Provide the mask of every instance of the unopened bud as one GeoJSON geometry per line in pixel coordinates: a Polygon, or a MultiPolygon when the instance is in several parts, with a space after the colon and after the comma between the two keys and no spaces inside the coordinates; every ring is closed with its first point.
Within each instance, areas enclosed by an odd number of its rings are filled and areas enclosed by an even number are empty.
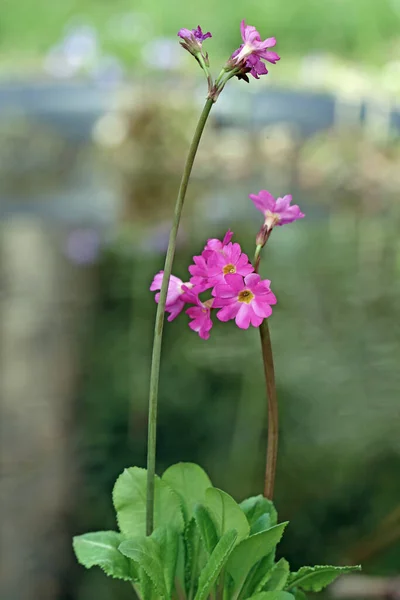
{"type": "Polygon", "coordinates": [[[256,237],[256,245],[262,247],[263,247],[268,239],[270,231],[267,225],[265,223],[261,228],[256,237]]]}

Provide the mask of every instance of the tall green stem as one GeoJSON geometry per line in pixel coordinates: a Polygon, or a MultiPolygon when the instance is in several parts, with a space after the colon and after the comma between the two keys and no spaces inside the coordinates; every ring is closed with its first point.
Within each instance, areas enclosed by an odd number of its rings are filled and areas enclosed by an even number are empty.
{"type": "Polygon", "coordinates": [[[199,119],[189,151],[183,173],[174,211],[173,221],[165,260],[164,273],[156,315],[151,368],[149,399],[148,428],[147,473],[146,524],[146,532],[148,536],[153,532],[154,518],[154,500],[156,445],[157,411],[160,362],[162,340],[165,308],[169,281],[171,274],[176,245],[176,240],[182,212],[183,205],[195,157],[202,134],[213,103],[213,99],[207,99],[199,119]]]}
{"type": "MultiPolygon", "coordinates": [[[[279,418],[275,379],[273,355],[268,320],[264,319],[259,328],[266,385],[268,404],[268,432],[265,475],[264,484],[264,497],[273,500],[278,448],[279,418]]],[[[257,245],[253,263],[256,272],[258,273],[260,261],[260,253],[263,245],[257,245]]],[[[266,236],[265,243],[269,239],[270,231],[266,236]]]]}

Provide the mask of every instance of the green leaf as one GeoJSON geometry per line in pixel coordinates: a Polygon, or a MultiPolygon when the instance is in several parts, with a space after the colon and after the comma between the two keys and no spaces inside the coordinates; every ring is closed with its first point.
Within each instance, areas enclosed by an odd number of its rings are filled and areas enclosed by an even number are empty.
{"type": "Polygon", "coordinates": [[[278,522],[278,517],[277,512],[272,502],[263,496],[261,495],[251,497],[241,502],[240,506],[247,518],[251,527],[263,514],[268,514],[270,518],[270,526],[275,526],[278,522]]]}
{"type": "Polygon", "coordinates": [[[239,543],[230,556],[227,565],[227,569],[234,581],[236,590],[240,588],[243,584],[252,567],[259,561],[272,552],[282,537],[287,521],[270,529],[251,536],[239,543]]]}
{"type": "Polygon", "coordinates": [[[154,591],[152,581],[143,568],[140,568],[139,572],[140,574],[140,588],[141,596],[142,600],[153,600],[154,591]]]}
{"type": "Polygon", "coordinates": [[[192,518],[195,505],[199,503],[203,504],[205,500],[205,493],[208,488],[213,486],[208,476],[202,468],[196,464],[192,463],[178,463],[168,468],[163,474],[162,479],[165,482],[177,493],[180,499],[185,520],[187,522],[192,518]]]}
{"type": "Polygon", "coordinates": [[[151,581],[155,592],[160,596],[166,596],[167,592],[165,583],[164,574],[159,544],[151,537],[139,536],[134,538],[128,539],[122,542],[119,547],[120,552],[125,556],[133,560],[144,570],[151,581]]]}
{"type": "Polygon", "coordinates": [[[256,593],[263,591],[264,583],[270,578],[272,569],[275,563],[275,550],[267,555],[254,565],[246,579],[245,583],[241,590],[240,595],[243,598],[247,598],[256,593]]]}
{"type": "Polygon", "coordinates": [[[270,515],[268,513],[264,513],[251,525],[250,530],[250,534],[252,535],[271,528],[271,526],[272,528],[270,515]]]}
{"type": "Polygon", "coordinates": [[[298,589],[294,592],[294,596],[295,600],[308,600],[307,597],[305,593],[299,589],[298,589]]]}
{"type": "Polygon", "coordinates": [[[193,598],[200,570],[205,565],[205,557],[203,560],[202,545],[199,532],[194,518],[192,518],[187,525],[184,532],[185,552],[185,585],[186,593],[189,598],[193,598]]]}
{"type": "Polygon", "coordinates": [[[164,573],[164,577],[168,596],[171,596],[175,581],[179,543],[179,533],[171,527],[165,526],[154,530],[151,537],[159,544],[162,560],[162,564],[164,573]]]}
{"type": "Polygon", "coordinates": [[[246,516],[234,499],[226,493],[216,488],[209,488],[206,492],[206,507],[209,511],[215,523],[219,537],[223,536],[228,531],[234,529],[237,533],[237,542],[247,537],[250,529],[246,516]]]}
{"type": "Polygon", "coordinates": [[[294,596],[290,593],[282,591],[268,591],[266,592],[261,592],[254,595],[249,598],[249,600],[294,600],[294,596]]]}
{"type": "Polygon", "coordinates": [[[138,577],[136,572],[135,565],[126,557],[119,552],[118,548],[123,538],[122,534],[112,531],[101,531],[73,537],[73,546],[78,562],[86,568],[97,566],[101,567],[107,575],[116,578],[126,580],[137,580],[138,577]]]}
{"type": "Polygon", "coordinates": [[[230,530],[225,532],[214,549],[199,577],[198,588],[195,598],[195,600],[205,600],[208,596],[211,590],[227,560],[235,544],[237,537],[237,532],[234,530],[230,530]]]}
{"type": "MultiPolygon", "coordinates": [[[[146,523],[146,483],[147,475],[146,470],[135,467],[124,470],[117,480],[113,490],[113,500],[117,515],[117,519],[121,532],[130,537],[145,535],[146,523]]],[[[156,528],[167,524],[178,531],[183,531],[184,523],[179,498],[167,484],[156,476],[155,481],[155,500],[154,523],[156,528]]]]}
{"type": "Polygon", "coordinates": [[[218,541],[218,537],[215,525],[207,509],[202,505],[198,504],[195,508],[194,513],[194,517],[204,546],[208,554],[211,554],[215,547],[218,541]]]}
{"type": "Polygon", "coordinates": [[[270,571],[270,575],[268,579],[262,589],[265,591],[280,591],[284,589],[288,580],[290,574],[290,570],[289,563],[283,558],[278,561],[270,571]]]}
{"type": "Polygon", "coordinates": [[[298,571],[291,574],[287,588],[298,587],[306,591],[318,592],[334,581],[339,576],[350,572],[362,570],[360,566],[341,567],[329,566],[315,566],[313,567],[303,567],[298,571]]]}

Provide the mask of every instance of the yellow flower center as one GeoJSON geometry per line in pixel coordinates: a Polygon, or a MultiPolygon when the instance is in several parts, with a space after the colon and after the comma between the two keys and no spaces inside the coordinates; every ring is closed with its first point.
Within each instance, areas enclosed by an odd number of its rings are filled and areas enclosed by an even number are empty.
{"type": "Polygon", "coordinates": [[[224,266],[223,271],[223,275],[232,274],[236,273],[236,268],[235,266],[231,264],[228,264],[224,266]]]}
{"type": "Polygon", "coordinates": [[[239,302],[243,302],[249,304],[252,300],[254,298],[254,294],[251,291],[247,290],[243,290],[243,291],[239,293],[238,300],[239,302]]]}

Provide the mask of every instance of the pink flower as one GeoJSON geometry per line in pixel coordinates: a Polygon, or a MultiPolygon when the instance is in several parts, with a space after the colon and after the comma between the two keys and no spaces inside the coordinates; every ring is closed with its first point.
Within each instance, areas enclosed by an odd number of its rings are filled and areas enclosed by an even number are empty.
{"type": "Polygon", "coordinates": [[[246,254],[242,253],[240,245],[237,243],[229,243],[224,247],[222,252],[214,251],[207,261],[208,273],[208,277],[213,286],[219,283],[225,283],[225,276],[228,274],[234,274],[236,273],[244,277],[255,271],[246,254]]]}
{"type": "Polygon", "coordinates": [[[203,250],[202,255],[204,258],[208,258],[210,256],[215,252],[223,252],[224,247],[230,242],[233,236],[233,232],[230,230],[228,230],[223,239],[222,242],[218,239],[214,238],[208,240],[206,245],[203,250]]]}
{"type": "MultiPolygon", "coordinates": [[[[190,281],[192,285],[200,285],[204,287],[204,289],[208,289],[212,287],[212,283],[209,282],[209,269],[206,258],[202,255],[196,256],[193,257],[194,265],[190,265],[188,269],[191,275],[190,281]]],[[[207,252],[207,258],[209,255],[207,252]]]]}
{"type": "Polygon", "coordinates": [[[213,302],[213,298],[204,302],[201,301],[196,293],[184,286],[185,295],[189,302],[196,304],[185,311],[192,320],[189,324],[189,327],[194,331],[203,339],[209,339],[210,335],[210,331],[213,325],[210,314],[213,302]]]}
{"type": "Polygon", "coordinates": [[[201,255],[193,257],[194,265],[189,266],[189,271],[192,276],[190,280],[193,285],[202,285],[204,290],[212,287],[213,283],[209,281],[209,270],[208,259],[216,253],[223,254],[226,247],[232,238],[233,234],[229,229],[222,241],[215,238],[209,239],[206,244],[201,255]]]}
{"type": "Polygon", "coordinates": [[[242,329],[248,329],[250,324],[255,327],[260,326],[264,318],[268,318],[272,313],[271,305],[276,304],[276,298],[270,289],[270,280],[265,280],[261,281],[259,274],[252,273],[243,279],[239,274],[227,274],[225,277],[225,284],[220,284],[215,287],[212,294],[215,298],[213,307],[222,309],[217,314],[218,319],[222,321],[226,321],[234,319],[238,327],[242,329]]]}
{"type": "Polygon", "coordinates": [[[192,54],[195,55],[202,52],[202,44],[207,38],[211,38],[212,36],[210,32],[204,33],[199,25],[196,29],[190,30],[186,28],[182,28],[179,30],[177,35],[182,39],[181,45],[192,54]]]}
{"type": "Polygon", "coordinates": [[[264,224],[269,231],[275,226],[278,225],[280,226],[292,222],[305,216],[300,210],[299,205],[290,205],[292,199],[292,195],[286,195],[282,198],[275,199],[273,195],[268,190],[260,190],[259,195],[251,194],[249,196],[258,210],[259,210],[264,214],[265,220],[264,224]]]}
{"type": "Polygon", "coordinates": [[[260,75],[269,73],[262,60],[275,64],[280,58],[278,54],[266,49],[276,46],[276,39],[272,37],[262,41],[259,33],[254,26],[246,25],[244,19],[241,23],[241,32],[243,43],[231,56],[231,60],[236,67],[240,66],[242,69],[241,76],[249,73],[258,79],[260,75]]]}
{"type": "MultiPolygon", "coordinates": [[[[185,283],[180,279],[172,274],[169,281],[167,296],[165,311],[169,313],[168,321],[171,321],[177,317],[183,309],[187,301],[185,297],[185,291],[182,286],[187,288],[191,288],[194,286],[189,282],[185,283]]],[[[161,288],[164,271],[160,271],[154,278],[150,287],[150,291],[160,290],[161,288]]],[[[155,294],[155,302],[159,302],[160,293],[155,294]]]]}

